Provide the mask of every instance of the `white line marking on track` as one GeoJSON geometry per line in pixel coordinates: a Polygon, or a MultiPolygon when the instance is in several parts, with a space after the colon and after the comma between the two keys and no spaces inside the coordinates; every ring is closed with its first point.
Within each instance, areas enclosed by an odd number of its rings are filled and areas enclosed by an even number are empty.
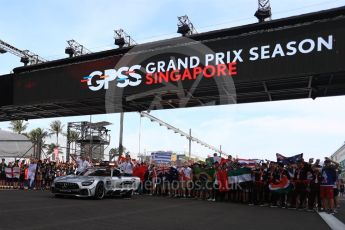
{"type": "Polygon", "coordinates": [[[323,220],[327,223],[332,230],[344,230],[345,228],[345,224],[343,223],[334,216],[330,214],[328,214],[324,212],[318,212],[318,213],[323,220]]]}

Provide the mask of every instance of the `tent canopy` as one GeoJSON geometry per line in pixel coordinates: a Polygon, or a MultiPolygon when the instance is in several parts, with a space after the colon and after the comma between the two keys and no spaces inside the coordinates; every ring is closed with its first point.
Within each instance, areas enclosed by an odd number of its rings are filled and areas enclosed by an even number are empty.
{"type": "Polygon", "coordinates": [[[8,131],[0,130],[0,157],[11,158],[27,158],[33,155],[33,150],[32,145],[33,145],[29,139],[23,135],[14,133],[8,131]]]}

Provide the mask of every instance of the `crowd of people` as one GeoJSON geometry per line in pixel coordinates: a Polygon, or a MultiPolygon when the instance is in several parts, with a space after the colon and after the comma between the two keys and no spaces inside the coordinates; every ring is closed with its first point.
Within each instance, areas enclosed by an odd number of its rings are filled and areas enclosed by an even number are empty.
{"type": "MultiPolygon", "coordinates": [[[[119,157],[114,166],[120,169],[124,176],[138,176],[141,180],[141,185],[137,193],[158,196],[167,196],[177,198],[186,198],[213,201],[235,202],[244,204],[297,209],[304,209],[310,211],[326,211],[333,214],[340,207],[339,197],[344,195],[344,182],[340,177],[340,172],[339,164],[326,157],[322,166],[319,159],[314,162],[312,158],[307,162],[302,158],[295,161],[257,161],[252,165],[244,164],[230,156],[226,159],[220,157],[215,154],[205,162],[187,162],[178,166],[171,164],[157,164],[133,161],[128,154],[126,157],[119,157]]],[[[54,178],[65,175],[74,174],[79,174],[89,167],[95,166],[98,162],[91,161],[83,154],[79,157],[73,155],[70,163],[34,159],[10,162],[6,164],[4,158],[0,164],[0,188],[27,189],[43,190],[49,189],[54,178]]]]}
{"type": "Polygon", "coordinates": [[[168,165],[159,165],[142,163],[136,165],[132,164],[128,158],[119,167],[126,167],[126,174],[134,175],[140,177],[143,186],[140,188],[139,193],[180,198],[189,198],[212,201],[225,201],[243,203],[250,205],[255,205],[314,211],[325,211],[329,213],[334,214],[340,206],[339,196],[344,196],[344,181],[340,178],[341,171],[338,163],[326,157],[322,166],[319,159],[315,161],[311,158],[307,163],[302,158],[298,160],[290,162],[286,161],[281,162],[265,161],[257,162],[253,165],[241,164],[238,159],[234,159],[230,156],[226,159],[220,158],[215,154],[211,161],[191,163],[180,166],[168,165]],[[134,165],[132,171],[128,169],[130,164],[134,165]]]}
{"type": "Polygon", "coordinates": [[[0,174],[0,188],[22,189],[26,189],[41,190],[50,189],[50,186],[53,180],[57,177],[74,173],[76,168],[76,164],[74,162],[70,163],[59,162],[55,162],[47,160],[39,160],[32,158],[28,160],[16,160],[7,164],[5,163],[5,159],[2,159],[0,166],[1,171],[0,174]]]}

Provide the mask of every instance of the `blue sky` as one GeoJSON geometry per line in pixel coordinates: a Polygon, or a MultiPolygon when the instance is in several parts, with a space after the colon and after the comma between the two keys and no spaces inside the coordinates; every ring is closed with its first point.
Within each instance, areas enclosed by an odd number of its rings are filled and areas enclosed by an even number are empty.
{"type": "MultiPolygon", "coordinates": [[[[94,52],[113,48],[113,29],[123,28],[139,43],[177,36],[176,31],[177,16],[187,14],[199,32],[257,22],[253,15],[257,6],[257,0],[228,1],[224,0],[205,1],[201,0],[169,0],[123,1],[111,0],[38,1],[0,0],[1,7],[0,22],[0,39],[5,41],[21,49],[28,49],[49,60],[67,57],[64,51],[68,40],[73,38],[94,52]]],[[[158,111],[152,111],[153,115],[185,131],[191,128],[194,135],[214,146],[222,145],[224,151],[235,156],[250,158],[274,159],[276,151],[288,155],[304,152],[307,157],[322,157],[330,155],[345,141],[344,130],[345,97],[312,99],[222,106],[158,111]]],[[[143,118],[142,123],[141,151],[164,150],[187,151],[189,146],[187,140],[143,118]]],[[[273,19],[331,8],[344,5],[345,0],[271,0],[273,19]]],[[[126,113],[125,118],[124,144],[133,154],[138,152],[139,115],[134,113],[126,113]]],[[[118,144],[119,124],[119,114],[104,115],[92,116],[93,121],[107,120],[115,124],[110,127],[112,136],[112,147],[118,144]]],[[[0,74],[9,73],[13,68],[21,65],[18,57],[3,53],[0,57],[0,74]]],[[[46,128],[53,119],[29,120],[29,129],[40,127],[46,128]]],[[[192,147],[194,155],[206,156],[212,152],[194,143],[192,147]]],[[[88,117],[77,117],[61,118],[62,122],[88,120],[88,117]]],[[[9,123],[1,122],[0,128],[7,129],[9,123]]],[[[66,142],[61,138],[60,143],[66,142]]]]}

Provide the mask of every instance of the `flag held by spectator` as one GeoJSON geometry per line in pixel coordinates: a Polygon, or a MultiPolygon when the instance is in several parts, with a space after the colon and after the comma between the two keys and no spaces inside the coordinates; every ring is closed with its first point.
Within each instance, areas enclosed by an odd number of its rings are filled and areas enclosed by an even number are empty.
{"type": "Polygon", "coordinates": [[[171,162],[171,158],[172,152],[169,152],[159,151],[157,152],[152,152],[151,155],[152,162],[156,163],[160,164],[158,163],[165,164],[170,164],[171,162]]]}
{"type": "Polygon", "coordinates": [[[293,164],[302,159],[303,159],[303,153],[295,155],[290,157],[286,157],[281,154],[277,153],[276,152],[277,162],[279,163],[283,163],[285,165],[289,164],[293,164]]]}
{"type": "Polygon", "coordinates": [[[285,193],[289,192],[292,188],[292,185],[287,177],[287,176],[284,175],[279,182],[280,183],[270,183],[269,186],[270,191],[277,193],[285,193]]]}
{"type": "Polygon", "coordinates": [[[12,173],[13,177],[14,178],[15,178],[19,179],[20,177],[20,167],[13,167],[12,171],[13,169],[13,175],[12,173]]]}
{"type": "Polygon", "coordinates": [[[234,184],[239,183],[250,181],[252,180],[251,173],[251,168],[244,167],[236,170],[232,170],[228,171],[228,179],[230,184],[234,184]]]}
{"type": "Polygon", "coordinates": [[[13,178],[13,174],[12,169],[13,168],[7,167],[5,169],[6,178],[11,179],[13,178]]]}
{"type": "Polygon", "coordinates": [[[216,171],[212,168],[207,168],[193,167],[193,173],[196,179],[199,180],[208,182],[212,182],[215,172],[216,171]]]}
{"type": "Polygon", "coordinates": [[[245,165],[247,167],[254,168],[256,164],[261,163],[262,160],[254,159],[237,159],[238,163],[242,165],[245,165]]]}

